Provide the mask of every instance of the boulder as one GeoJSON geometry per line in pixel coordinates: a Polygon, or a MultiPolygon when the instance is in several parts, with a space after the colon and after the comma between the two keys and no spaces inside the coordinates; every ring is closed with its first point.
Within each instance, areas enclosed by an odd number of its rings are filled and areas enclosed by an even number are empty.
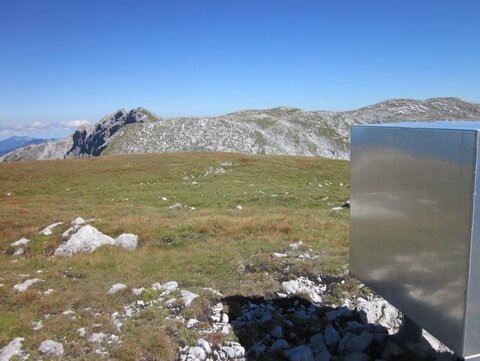
{"type": "Polygon", "coordinates": [[[53,356],[60,357],[64,354],[64,349],[62,344],[58,342],[50,340],[47,340],[42,342],[38,350],[43,354],[49,356],[53,356]]]}
{"type": "Polygon", "coordinates": [[[90,225],[85,225],[79,229],[77,233],[73,234],[68,241],[57,248],[54,253],[55,256],[71,256],[78,252],[93,252],[99,247],[106,245],[115,245],[115,240],[99,231],[94,227],[90,225]]]}
{"type": "Polygon", "coordinates": [[[115,239],[115,244],[127,250],[131,250],[136,249],[137,246],[138,236],[134,234],[130,234],[124,233],[126,234],[122,234],[115,239]]]}

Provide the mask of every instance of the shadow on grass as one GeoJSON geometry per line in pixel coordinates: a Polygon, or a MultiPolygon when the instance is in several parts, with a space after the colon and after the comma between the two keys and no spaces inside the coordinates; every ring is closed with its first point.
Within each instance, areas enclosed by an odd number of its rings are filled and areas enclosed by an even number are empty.
{"type": "Polygon", "coordinates": [[[361,361],[365,360],[422,361],[439,360],[446,361],[461,360],[447,352],[436,352],[424,338],[420,343],[406,341],[397,334],[390,335],[384,326],[363,323],[364,312],[350,311],[345,307],[333,308],[314,304],[304,298],[296,297],[269,299],[258,297],[230,296],[221,300],[227,308],[231,326],[240,343],[246,349],[246,360],[275,361],[287,360],[294,361],[361,361]],[[363,350],[363,354],[353,352],[359,349],[363,350]],[[295,348],[297,352],[287,350],[295,348]]]}

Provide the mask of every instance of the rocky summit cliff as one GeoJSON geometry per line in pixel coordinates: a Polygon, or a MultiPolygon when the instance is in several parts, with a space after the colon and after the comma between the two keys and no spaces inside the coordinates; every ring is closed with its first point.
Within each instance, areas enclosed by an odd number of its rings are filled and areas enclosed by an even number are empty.
{"type": "MultiPolygon", "coordinates": [[[[480,120],[480,104],[466,102],[458,98],[433,98],[425,100],[397,99],[382,102],[355,110],[342,112],[324,111],[304,111],[298,108],[282,107],[264,110],[246,110],[215,117],[184,117],[163,119],[142,108],[138,108],[128,111],[122,109],[102,119],[94,126],[80,128],[70,137],[72,146],[64,152],[63,157],[83,157],[105,155],[136,153],[208,151],[236,152],[250,154],[277,154],[307,156],[317,156],[340,159],[348,159],[350,130],[352,124],[410,121],[459,120],[480,120]]],[[[41,153],[43,158],[35,158],[27,146],[5,156],[4,161],[28,159],[46,159],[45,153],[41,153]]]]}

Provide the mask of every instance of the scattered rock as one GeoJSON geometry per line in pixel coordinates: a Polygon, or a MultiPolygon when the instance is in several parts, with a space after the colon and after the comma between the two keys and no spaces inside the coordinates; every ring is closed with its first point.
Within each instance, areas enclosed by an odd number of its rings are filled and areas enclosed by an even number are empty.
{"type": "Polygon", "coordinates": [[[199,339],[197,342],[197,344],[198,346],[203,348],[207,355],[211,354],[212,352],[210,344],[206,340],[202,339],[199,339]]]}
{"type": "Polygon", "coordinates": [[[284,356],[290,361],[314,361],[314,357],[312,351],[310,347],[305,345],[300,345],[302,346],[299,346],[283,352],[284,356]]]}
{"type": "Polygon", "coordinates": [[[55,256],[71,256],[78,252],[91,252],[95,251],[99,247],[105,245],[115,245],[115,240],[99,231],[94,227],[89,225],[85,225],[79,229],[77,233],[73,234],[68,241],[57,248],[54,253],[55,256]]]}
{"type": "Polygon", "coordinates": [[[87,222],[81,217],[77,217],[76,219],[71,222],[71,227],[66,230],[66,231],[62,233],[62,238],[68,238],[69,234],[73,232],[77,232],[79,228],[85,224],[87,222]]]}
{"type": "Polygon", "coordinates": [[[138,236],[134,234],[122,234],[115,239],[115,244],[127,250],[131,250],[136,249],[137,245],[138,236]]]}
{"type": "Polygon", "coordinates": [[[207,356],[206,352],[203,348],[199,346],[194,346],[196,347],[191,347],[189,350],[188,356],[190,359],[203,361],[205,360],[207,356]]]}
{"type": "Polygon", "coordinates": [[[282,282],[282,288],[286,294],[308,294],[312,301],[312,302],[319,303],[322,301],[321,295],[327,288],[323,285],[317,285],[305,277],[300,277],[294,280],[282,282]]]}
{"type": "Polygon", "coordinates": [[[363,332],[358,336],[354,334],[347,332],[343,338],[340,341],[338,346],[340,351],[346,353],[346,354],[354,352],[362,352],[373,342],[374,338],[373,334],[367,332],[363,332]]]}
{"type": "Polygon", "coordinates": [[[64,351],[63,346],[62,344],[55,341],[49,340],[47,340],[42,342],[38,350],[43,354],[45,355],[49,355],[53,356],[60,357],[63,355],[64,351]]]}
{"type": "Polygon", "coordinates": [[[23,255],[25,250],[23,249],[25,248],[21,248],[21,247],[16,250],[15,251],[13,254],[13,256],[17,256],[16,257],[23,255]]]}
{"type": "Polygon", "coordinates": [[[136,288],[132,289],[132,294],[137,295],[135,296],[140,296],[145,290],[145,288],[143,287],[139,287],[141,288],[136,288]]]}
{"type": "Polygon", "coordinates": [[[290,347],[289,343],[284,339],[277,339],[272,345],[270,349],[275,351],[278,350],[282,351],[283,350],[289,349],[290,347]]]}
{"type": "Polygon", "coordinates": [[[237,205],[236,208],[237,210],[241,210],[244,208],[240,205],[237,205]]]}
{"type": "Polygon", "coordinates": [[[300,248],[303,244],[303,241],[300,241],[293,243],[289,246],[292,250],[296,250],[300,248]]]}
{"type": "Polygon", "coordinates": [[[196,298],[200,296],[187,290],[181,290],[180,293],[182,297],[184,304],[184,305],[188,307],[193,301],[196,298]]]}
{"type": "Polygon", "coordinates": [[[114,294],[122,290],[125,290],[127,287],[127,285],[119,283],[112,285],[108,292],[109,295],[114,294]]]}
{"type": "Polygon", "coordinates": [[[360,314],[361,319],[364,323],[377,324],[385,327],[391,335],[397,332],[401,323],[401,315],[397,309],[391,305],[384,299],[379,297],[376,297],[371,300],[366,300],[362,298],[358,298],[356,307],[360,314]]]}
{"type": "Polygon", "coordinates": [[[43,280],[42,279],[34,278],[35,279],[30,279],[18,284],[14,285],[13,288],[18,292],[25,292],[28,288],[34,284],[39,282],[43,282],[43,280]]]}
{"type": "Polygon", "coordinates": [[[8,361],[12,358],[16,356],[21,356],[22,354],[22,343],[24,339],[25,338],[17,337],[9,343],[3,348],[1,349],[0,354],[0,361],[8,361]]]}
{"type": "Polygon", "coordinates": [[[43,324],[41,320],[39,321],[33,321],[32,323],[33,327],[31,328],[35,331],[38,331],[42,329],[43,328],[43,324]]]}
{"type": "Polygon", "coordinates": [[[81,337],[85,337],[86,333],[86,329],[83,327],[78,329],[77,328],[77,332],[76,330],[78,336],[81,337]]]}
{"type": "Polygon", "coordinates": [[[58,226],[64,223],[62,222],[56,222],[58,223],[54,223],[48,226],[39,232],[40,234],[45,235],[47,236],[52,234],[53,233],[53,229],[58,226]]]}
{"type": "Polygon", "coordinates": [[[17,241],[12,243],[11,246],[16,247],[24,246],[31,242],[31,240],[26,238],[22,238],[18,240],[17,241]]]}
{"type": "Polygon", "coordinates": [[[104,339],[107,336],[103,333],[94,333],[90,336],[89,340],[90,342],[95,343],[101,343],[104,339]]]}
{"type": "Polygon", "coordinates": [[[343,210],[343,207],[335,207],[331,208],[331,211],[339,211],[343,210]]]}
{"type": "Polygon", "coordinates": [[[330,324],[325,328],[325,330],[324,337],[326,345],[331,348],[335,346],[340,340],[340,337],[336,329],[330,324]]]}

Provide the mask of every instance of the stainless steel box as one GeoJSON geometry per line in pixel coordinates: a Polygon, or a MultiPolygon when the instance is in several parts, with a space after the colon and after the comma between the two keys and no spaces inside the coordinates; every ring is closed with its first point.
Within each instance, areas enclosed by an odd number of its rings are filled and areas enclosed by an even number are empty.
{"type": "Polygon", "coordinates": [[[430,333],[462,357],[474,357],[480,355],[480,211],[479,142],[480,122],[447,122],[415,123],[352,126],[351,140],[351,212],[350,263],[351,273],[380,294],[421,327],[430,333]]]}

